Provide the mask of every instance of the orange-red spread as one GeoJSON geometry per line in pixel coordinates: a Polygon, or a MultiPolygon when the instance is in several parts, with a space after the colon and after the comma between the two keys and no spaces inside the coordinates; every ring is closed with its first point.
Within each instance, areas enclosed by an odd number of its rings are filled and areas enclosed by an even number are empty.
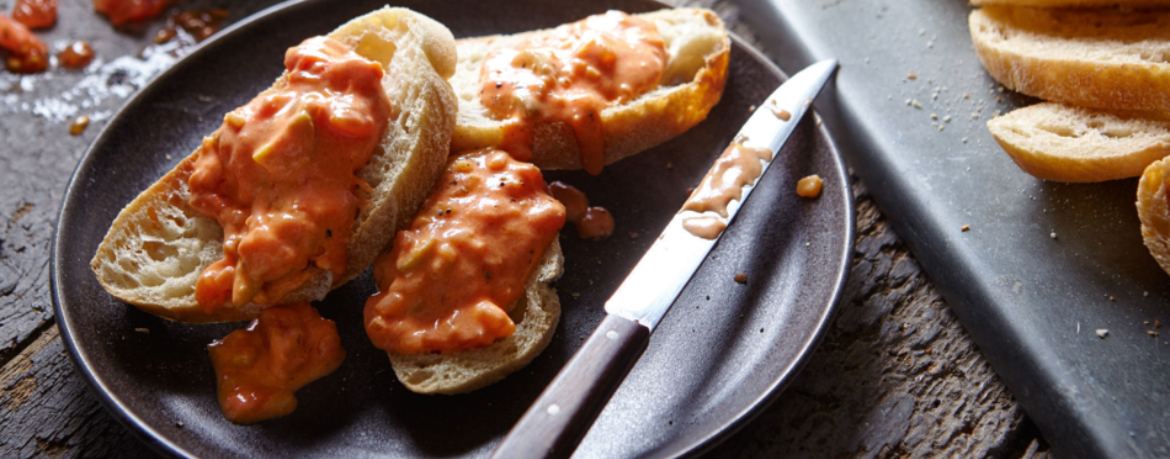
{"type": "Polygon", "coordinates": [[[218,32],[221,22],[228,17],[229,12],[221,8],[208,8],[175,13],[167,20],[167,24],[157,32],[154,38],[154,42],[159,44],[167,42],[177,37],[179,28],[189,34],[196,42],[200,42],[218,32]]]}
{"type": "Polygon", "coordinates": [[[119,26],[127,22],[144,20],[155,17],[173,1],[171,0],[93,0],[94,9],[107,15],[112,25],[119,26]]]}
{"type": "Polygon", "coordinates": [[[444,352],[465,350],[485,346],[512,333],[516,327],[507,313],[523,293],[528,278],[565,222],[565,208],[549,195],[540,171],[533,165],[516,161],[506,152],[488,149],[475,151],[449,160],[447,170],[438,182],[409,229],[399,232],[390,250],[380,255],[375,266],[375,276],[379,292],[367,301],[364,312],[367,333],[375,346],[392,353],[444,352]]]}
{"type": "Polygon", "coordinates": [[[196,298],[207,313],[228,301],[238,306],[251,301],[260,304],[273,304],[321,270],[333,272],[336,280],[346,269],[346,248],[357,213],[370,187],[354,174],[367,163],[388,122],[391,108],[382,88],[383,68],[377,63],[363,58],[336,40],[316,36],[286,53],[287,85],[263,92],[249,103],[227,114],[223,125],[203,142],[190,180],[191,204],[198,210],[217,219],[224,228],[224,258],[206,269],[197,283],[196,298]]]}
{"type": "Polygon", "coordinates": [[[618,11],[609,12],[559,27],[547,34],[541,34],[512,48],[495,50],[485,58],[480,77],[482,88],[480,95],[482,104],[501,118],[513,118],[506,132],[503,148],[522,160],[530,159],[534,122],[563,122],[570,126],[576,135],[584,169],[593,174],[599,174],[604,165],[604,142],[601,111],[610,105],[627,102],[658,86],[665,68],[667,57],[663,41],[653,23],[618,11]]]}
{"type": "Polygon", "coordinates": [[[17,0],[16,4],[13,11],[12,18],[30,28],[36,28],[49,27],[56,21],[57,15],[57,0],[17,0]]]}
{"type": "Polygon", "coordinates": [[[548,185],[552,196],[565,206],[567,220],[574,223],[581,238],[598,240],[607,238],[614,232],[614,220],[612,214],[606,209],[602,207],[590,207],[588,199],[583,192],[572,186],[556,180],[548,185]]]}
{"type": "Polygon", "coordinates": [[[95,58],[95,52],[87,41],[76,41],[57,54],[58,58],[62,66],[69,68],[83,68],[88,65],[95,58]]]}
{"type": "Polygon", "coordinates": [[[0,13],[0,47],[9,51],[5,66],[9,71],[17,73],[33,73],[45,70],[49,63],[47,45],[39,39],[24,25],[0,13]]]}
{"type": "MultiPolygon", "coordinates": [[[[700,212],[712,211],[724,218],[728,217],[727,207],[731,201],[741,199],[743,186],[755,183],[762,173],[764,168],[762,161],[771,161],[774,152],[765,148],[746,148],[738,138],[718,158],[699,186],[685,203],[682,209],[700,212]]],[[[717,237],[726,225],[722,222],[715,226],[711,221],[712,217],[692,217],[683,222],[684,228],[697,236],[709,239],[717,237]]]]}
{"type": "Polygon", "coordinates": [[[266,308],[247,329],[234,331],[222,340],[214,342],[207,347],[217,376],[218,392],[221,408],[226,418],[234,423],[251,423],[289,414],[296,408],[297,402],[293,392],[303,386],[332,372],[340,366],[345,357],[335,323],[322,317],[306,302],[266,308]]]}

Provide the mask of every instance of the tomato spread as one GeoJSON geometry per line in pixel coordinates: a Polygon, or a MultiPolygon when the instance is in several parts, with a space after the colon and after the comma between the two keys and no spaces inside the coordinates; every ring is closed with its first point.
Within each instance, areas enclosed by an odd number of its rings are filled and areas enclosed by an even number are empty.
{"type": "MultiPolygon", "coordinates": [[[[701,183],[684,205],[682,209],[700,212],[712,211],[724,218],[728,217],[727,207],[731,201],[741,199],[743,186],[755,183],[762,173],[764,168],[762,161],[771,161],[773,152],[765,148],[746,148],[738,138],[719,157],[701,183]]],[[[713,217],[693,217],[684,221],[684,228],[697,236],[709,239],[717,238],[725,226],[723,222],[713,226],[709,220],[697,220],[688,226],[687,221],[694,219],[713,217]]]]}
{"type": "Polygon", "coordinates": [[[227,10],[220,8],[203,9],[179,12],[168,18],[166,25],[155,34],[154,42],[159,44],[168,42],[178,36],[178,30],[182,30],[191,36],[197,43],[202,41],[214,34],[220,29],[220,23],[230,15],[227,10]]]}
{"type": "Polygon", "coordinates": [[[667,59],[664,43],[653,23],[618,11],[610,12],[558,27],[549,33],[538,35],[513,47],[495,50],[485,57],[480,77],[482,85],[480,102],[501,119],[510,118],[502,148],[525,160],[530,159],[535,122],[562,122],[571,127],[576,136],[583,166],[590,173],[599,174],[604,165],[604,142],[601,112],[610,105],[628,102],[657,87],[661,80],[667,59]]]}
{"type": "Polygon", "coordinates": [[[12,18],[30,28],[36,28],[49,27],[56,21],[57,15],[57,0],[17,0],[13,11],[12,18]]]}
{"type": "Polygon", "coordinates": [[[408,230],[399,231],[391,249],[378,257],[374,273],[379,292],[367,301],[364,312],[366,330],[374,345],[391,353],[446,352],[483,347],[514,332],[515,325],[507,313],[522,295],[528,278],[542,258],[544,250],[554,241],[565,220],[565,208],[548,194],[540,171],[535,166],[514,160],[507,152],[487,149],[454,157],[408,230]]]}
{"type": "Polygon", "coordinates": [[[332,372],[339,367],[345,357],[335,323],[320,316],[307,302],[269,307],[247,329],[234,331],[223,339],[212,343],[208,348],[217,377],[218,393],[221,409],[228,420],[237,423],[251,423],[286,415],[296,409],[297,401],[293,392],[303,386],[332,372]]]}
{"type": "Polygon", "coordinates": [[[112,25],[119,26],[131,21],[139,21],[155,17],[173,1],[171,0],[93,0],[94,9],[107,15],[112,25]]]}
{"type": "Polygon", "coordinates": [[[378,63],[362,58],[339,41],[317,36],[286,52],[287,83],[263,92],[249,103],[227,114],[223,125],[203,141],[190,181],[191,205],[204,214],[216,218],[224,229],[224,257],[205,270],[198,281],[195,298],[208,314],[227,301],[237,306],[251,301],[260,304],[274,304],[321,270],[333,272],[335,281],[346,269],[346,250],[356,215],[371,188],[354,174],[368,162],[387,125],[391,109],[382,87],[383,70],[378,63]]]}
{"type": "Polygon", "coordinates": [[[95,56],[95,52],[87,41],[76,41],[68,46],[58,54],[58,59],[62,66],[76,69],[83,68],[91,63],[95,56]]]}
{"type": "Polygon", "coordinates": [[[49,62],[47,45],[39,39],[24,25],[0,13],[0,48],[4,48],[9,52],[6,62],[6,67],[9,71],[17,73],[33,73],[45,70],[48,66],[49,62]]]}
{"type": "Polygon", "coordinates": [[[566,210],[566,219],[576,226],[578,234],[581,238],[598,240],[608,238],[614,231],[614,220],[611,213],[603,207],[590,207],[588,200],[584,193],[572,186],[558,181],[548,184],[552,196],[563,204],[566,210]]]}

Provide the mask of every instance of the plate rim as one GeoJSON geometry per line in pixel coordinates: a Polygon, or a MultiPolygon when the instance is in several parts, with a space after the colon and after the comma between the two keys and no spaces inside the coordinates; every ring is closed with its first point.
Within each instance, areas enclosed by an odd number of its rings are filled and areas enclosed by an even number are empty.
{"type": "MultiPolygon", "coordinates": [[[[329,0],[287,0],[262,9],[227,27],[214,37],[195,46],[185,55],[138,90],[111,116],[110,121],[89,145],[71,175],[64,192],[51,239],[50,252],[50,295],[57,325],[71,361],[86,382],[88,388],[112,417],[155,452],[171,457],[194,458],[200,457],[170,440],[159,430],[138,416],[92,371],[93,363],[74,340],[72,318],[61,301],[62,289],[59,279],[62,264],[68,263],[61,252],[63,220],[72,208],[78,204],[74,195],[79,187],[78,176],[96,161],[94,153],[110,134],[110,126],[126,112],[147,101],[146,96],[152,86],[179,71],[182,63],[202,55],[213,44],[278,12],[314,3],[324,3],[329,0]]],[[[678,453],[667,457],[695,457],[709,451],[741,430],[772,404],[799,373],[826,334],[828,325],[838,308],[851,265],[856,235],[856,208],[849,175],[839,148],[823,122],[813,129],[827,144],[835,175],[840,178],[839,182],[845,206],[843,231],[845,243],[834,259],[840,259],[840,266],[813,333],[798,350],[796,358],[754,399],[719,428],[685,445],[678,453]]],[[[785,82],[789,77],[776,63],[733,31],[728,30],[731,42],[785,82]]],[[[674,7],[655,0],[637,0],[661,9],[674,7]]],[[[822,92],[832,90],[833,84],[828,84],[822,92]]]]}

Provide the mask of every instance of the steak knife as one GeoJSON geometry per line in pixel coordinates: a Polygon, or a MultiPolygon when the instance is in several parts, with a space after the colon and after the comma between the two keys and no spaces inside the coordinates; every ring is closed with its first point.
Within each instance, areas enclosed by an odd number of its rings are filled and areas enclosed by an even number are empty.
{"type": "MultiPolygon", "coordinates": [[[[729,225],[758,182],[758,177],[742,187],[742,196],[727,205],[725,218],[712,212],[701,213],[691,210],[681,209],[605,305],[607,316],[513,428],[491,456],[496,459],[566,457],[571,454],[630,370],[648,346],[649,337],[721,236],[722,231],[709,238],[697,236],[683,227],[684,220],[698,217],[719,219],[718,226],[729,225]]],[[[838,65],[836,60],[829,59],[813,64],[790,78],[759,105],[736,137],[736,143],[748,148],[770,150],[773,159],[788,139],[838,65]]],[[[762,178],[772,160],[763,160],[762,178]]],[[[718,160],[710,175],[720,167],[718,160]]]]}

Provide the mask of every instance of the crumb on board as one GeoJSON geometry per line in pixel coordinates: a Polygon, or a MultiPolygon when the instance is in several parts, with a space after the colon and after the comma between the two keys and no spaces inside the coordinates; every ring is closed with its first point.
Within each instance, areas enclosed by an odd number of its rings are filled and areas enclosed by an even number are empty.
{"type": "Polygon", "coordinates": [[[1147,330],[1147,334],[1152,337],[1156,337],[1155,338],[1159,336],[1159,333],[1153,330],[1147,330]]]}
{"type": "Polygon", "coordinates": [[[83,133],[90,122],[90,118],[85,115],[81,115],[74,120],[70,125],[69,129],[71,135],[77,136],[83,133]]]}
{"type": "Polygon", "coordinates": [[[907,75],[907,79],[912,80],[916,80],[917,78],[917,77],[916,73],[910,73],[907,75]]]}
{"type": "Polygon", "coordinates": [[[962,232],[966,232],[970,231],[970,226],[966,224],[965,224],[961,226],[960,229],[962,232]]]}
{"type": "Polygon", "coordinates": [[[150,329],[146,328],[134,328],[135,332],[148,334],[150,333],[150,329]]]}
{"type": "Polygon", "coordinates": [[[1154,322],[1154,326],[1157,328],[1161,328],[1162,326],[1161,322],[1157,319],[1155,319],[1154,322]]]}
{"type": "Polygon", "coordinates": [[[1109,334],[1109,330],[1107,329],[1096,329],[1095,331],[1097,335],[1098,336],[1102,339],[1105,339],[1109,334]]]}
{"type": "Polygon", "coordinates": [[[748,279],[748,276],[744,273],[737,273],[734,278],[735,282],[742,284],[746,284],[748,279]]]}

